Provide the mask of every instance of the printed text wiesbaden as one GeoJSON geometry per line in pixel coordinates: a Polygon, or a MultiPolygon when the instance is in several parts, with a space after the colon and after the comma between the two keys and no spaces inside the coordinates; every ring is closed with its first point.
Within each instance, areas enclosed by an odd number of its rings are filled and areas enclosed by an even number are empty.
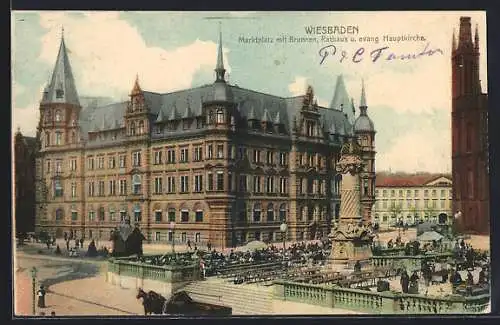
{"type": "Polygon", "coordinates": [[[317,26],[312,25],[308,26],[305,26],[305,32],[308,34],[312,35],[333,34],[348,34],[357,35],[359,32],[359,28],[358,26],[350,25],[323,25],[317,26]]]}

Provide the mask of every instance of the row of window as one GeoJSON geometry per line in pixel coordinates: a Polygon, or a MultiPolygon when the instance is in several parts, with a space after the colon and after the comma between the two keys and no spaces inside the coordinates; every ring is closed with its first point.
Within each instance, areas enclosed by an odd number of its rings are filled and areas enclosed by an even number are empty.
{"type": "MultiPolygon", "coordinates": [[[[190,191],[190,177],[186,175],[180,176],[177,181],[175,176],[166,176],[166,184],[163,183],[165,177],[155,177],[153,183],[153,194],[174,193],[203,192],[205,187],[207,191],[234,191],[235,187],[231,173],[227,173],[225,178],[224,171],[218,171],[215,173],[206,173],[206,184],[204,184],[204,175],[194,175],[193,179],[192,188],[190,191]],[[226,186],[226,176],[228,186],[226,186]]],[[[248,192],[250,187],[248,183],[252,180],[252,188],[254,193],[273,193],[288,194],[288,180],[286,177],[264,176],[254,176],[240,175],[237,187],[237,191],[242,192],[248,192]]],[[[87,182],[87,193],[88,197],[103,196],[127,195],[127,179],[107,180],[108,187],[106,192],[106,181],[102,180],[98,181],[91,181],[87,182]]],[[[142,177],[137,174],[132,176],[131,190],[131,194],[142,194],[142,177]]],[[[63,197],[63,186],[61,180],[55,178],[54,183],[54,197],[63,197]]],[[[70,185],[72,198],[78,197],[76,182],[71,182],[70,185]]]]}
{"type": "MultiPolygon", "coordinates": [[[[176,149],[167,149],[165,157],[162,151],[156,149],[153,153],[153,164],[173,163],[177,163],[176,149]]],[[[207,146],[206,159],[222,159],[226,157],[224,153],[224,145],[220,144],[215,146],[211,144],[207,146]]],[[[99,156],[95,157],[91,156],[87,158],[87,170],[101,169],[105,168],[106,156],[99,156]]],[[[126,168],[126,155],[123,154],[118,156],[118,162],[115,156],[107,156],[107,169],[113,169],[117,167],[122,168],[126,168]]],[[[134,151],[131,155],[133,168],[142,166],[142,155],[141,151],[134,151]]],[[[192,161],[203,161],[203,151],[201,146],[193,147],[193,157],[192,161]]],[[[179,162],[184,163],[189,162],[189,151],[188,147],[182,148],[181,146],[180,151],[179,162]]],[[[287,166],[288,156],[286,152],[279,152],[278,157],[279,166],[287,166]]],[[[267,151],[266,156],[266,162],[271,165],[275,163],[275,157],[276,153],[272,151],[267,151]]],[[[237,154],[237,159],[243,159],[247,154],[246,148],[239,146],[237,154]]],[[[72,172],[77,170],[77,158],[71,157],[69,163],[69,168],[72,172]]],[[[55,173],[61,173],[63,161],[62,159],[55,159],[55,173]]],[[[257,149],[254,152],[253,160],[256,164],[261,162],[261,151],[257,149]]],[[[234,150],[234,146],[229,146],[227,158],[234,159],[235,154],[234,150]]],[[[47,172],[51,173],[51,160],[47,160],[47,172]]]]}
{"type": "MultiPolygon", "coordinates": [[[[438,200],[436,199],[433,200],[426,199],[422,200],[406,200],[406,202],[400,201],[381,200],[376,201],[375,206],[376,209],[381,209],[392,208],[396,207],[397,208],[402,208],[404,207],[408,209],[413,208],[422,208],[422,201],[423,203],[423,207],[428,208],[437,208],[438,204],[438,200]]],[[[448,199],[440,199],[439,204],[440,208],[444,208],[451,207],[451,201],[448,199]]]]}
{"type": "MultiPolygon", "coordinates": [[[[392,197],[396,197],[397,192],[399,197],[404,197],[404,194],[406,194],[406,197],[419,197],[420,195],[420,190],[417,189],[413,190],[398,190],[396,193],[396,190],[389,190],[383,189],[382,192],[382,197],[389,197],[389,193],[391,198],[392,197]]],[[[423,190],[424,196],[425,197],[429,197],[429,192],[430,192],[432,198],[437,197],[437,195],[438,191],[434,189],[429,191],[428,189],[423,190]]],[[[443,198],[447,197],[447,194],[450,198],[453,192],[450,190],[440,189],[440,197],[443,198]]],[[[375,197],[379,197],[380,193],[380,189],[375,191],[375,197]]],[[[445,184],[445,186],[450,186],[447,184],[445,184]]]]}

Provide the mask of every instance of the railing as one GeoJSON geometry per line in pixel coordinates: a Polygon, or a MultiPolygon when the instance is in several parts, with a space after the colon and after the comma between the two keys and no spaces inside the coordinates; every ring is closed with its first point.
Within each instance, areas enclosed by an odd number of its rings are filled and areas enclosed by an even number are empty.
{"type": "Polygon", "coordinates": [[[443,260],[448,258],[452,256],[452,253],[434,253],[436,254],[420,255],[412,256],[396,255],[374,256],[372,258],[372,265],[375,267],[382,267],[405,268],[411,271],[416,270],[420,270],[423,261],[436,260],[443,260]]]}
{"type": "Polygon", "coordinates": [[[456,295],[452,295],[443,297],[436,297],[398,293],[390,291],[382,292],[375,292],[356,289],[344,288],[335,285],[331,286],[327,285],[313,285],[309,284],[292,282],[281,280],[277,280],[272,283],[275,285],[274,295],[276,299],[299,302],[335,308],[339,308],[363,312],[385,314],[450,314],[481,313],[485,311],[490,301],[490,295],[486,294],[477,296],[465,297],[456,295]]]}
{"type": "Polygon", "coordinates": [[[192,281],[197,279],[199,275],[198,272],[198,264],[194,263],[189,265],[153,265],[127,260],[127,258],[115,258],[108,261],[108,271],[115,274],[143,279],[155,280],[165,282],[173,282],[192,281]]]}

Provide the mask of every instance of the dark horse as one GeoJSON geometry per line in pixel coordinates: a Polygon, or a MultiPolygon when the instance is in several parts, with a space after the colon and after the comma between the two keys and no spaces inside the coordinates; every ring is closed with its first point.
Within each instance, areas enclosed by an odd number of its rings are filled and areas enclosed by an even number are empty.
{"type": "Polygon", "coordinates": [[[136,297],[138,299],[142,299],[142,301],[144,308],[145,315],[157,314],[159,315],[163,314],[163,311],[166,300],[163,296],[153,291],[145,292],[142,288],[138,288],[138,293],[136,297]]]}

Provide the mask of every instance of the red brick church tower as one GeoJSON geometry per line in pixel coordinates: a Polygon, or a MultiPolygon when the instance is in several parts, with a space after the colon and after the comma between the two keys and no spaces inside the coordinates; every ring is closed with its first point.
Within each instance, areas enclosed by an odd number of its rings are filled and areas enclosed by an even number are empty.
{"type": "Polygon", "coordinates": [[[470,17],[461,17],[458,44],[454,34],[452,42],[452,164],[453,190],[453,213],[460,212],[456,221],[458,229],[463,232],[489,234],[489,172],[487,126],[488,114],[487,102],[488,98],[486,94],[482,92],[479,76],[479,41],[478,30],[476,25],[474,40],[472,36],[470,17]]]}

